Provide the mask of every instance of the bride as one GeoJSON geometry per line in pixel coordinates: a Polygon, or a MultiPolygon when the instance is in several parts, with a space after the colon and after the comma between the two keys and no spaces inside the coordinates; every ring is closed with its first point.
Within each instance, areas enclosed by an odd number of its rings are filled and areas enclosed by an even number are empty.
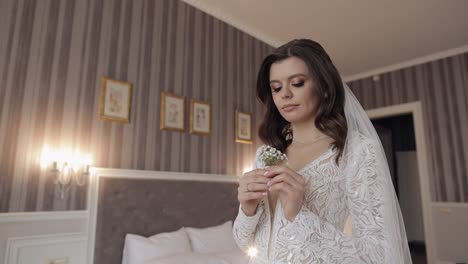
{"type": "Polygon", "coordinates": [[[404,226],[381,143],[368,117],[348,87],[343,83],[337,70],[321,45],[311,40],[303,39],[292,41],[280,47],[264,59],[258,74],[257,85],[257,95],[266,108],[264,119],[259,130],[259,136],[265,144],[257,150],[255,169],[244,174],[239,183],[238,194],[240,209],[233,227],[234,237],[241,250],[257,252],[251,258],[250,263],[411,263],[404,226]],[[270,166],[262,158],[267,145],[287,155],[287,160],[270,166]]]}

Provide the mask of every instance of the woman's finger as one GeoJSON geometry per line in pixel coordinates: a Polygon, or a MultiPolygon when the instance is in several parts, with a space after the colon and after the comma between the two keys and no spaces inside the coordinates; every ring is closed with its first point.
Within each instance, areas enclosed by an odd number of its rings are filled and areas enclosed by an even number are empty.
{"type": "Polygon", "coordinates": [[[270,180],[267,184],[268,186],[272,186],[276,184],[281,182],[285,182],[287,183],[294,188],[299,189],[303,186],[300,182],[298,182],[295,178],[290,175],[286,174],[280,174],[270,180]]]}
{"type": "Polygon", "coordinates": [[[264,197],[268,194],[265,192],[248,192],[246,193],[239,193],[238,198],[240,202],[245,201],[259,199],[264,197]]]}
{"type": "Polygon", "coordinates": [[[252,184],[266,184],[270,179],[262,175],[261,176],[252,174],[252,175],[241,178],[239,182],[239,186],[242,192],[243,191],[247,190],[247,184],[249,187],[249,191],[252,184]]]}
{"type": "Polygon", "coordinates": [[[271,166],[273,167],[269,167],[263,175],[269,178],[275,177],[276,175],[281,174],[283,173],[288,174],[292,177],[298,182],[300,183],[304,183],[304,179],[303,176],[294,171],[290,168],[285,166],[271,166]]]}
{"type": "Polygon", "coordinates": [[[269,190],[270,192],[273,191],[277,191],[284,192],[288,194],[292,193],[294,191],[292,187],[288,184],[285,182],[279,182],[281,183],[276,183],[276,184],[271,186],[269,190]]]}
{"type": "Polygon", "coordinates": [[[255,176],[255,175],[260,176],[264,175],[265,171],[265,169],[255,169],[253,170],[252,170],[243,174],[242,178],[248,177],[255,176]]]}
{"type": "Polygon", "coordinates": [[[259,192],[257,191],[266,192],[268,189],[268,187],[266,183],[251,183],[247,185],[246,186],[246,190],[250,192],[259,192]]]}

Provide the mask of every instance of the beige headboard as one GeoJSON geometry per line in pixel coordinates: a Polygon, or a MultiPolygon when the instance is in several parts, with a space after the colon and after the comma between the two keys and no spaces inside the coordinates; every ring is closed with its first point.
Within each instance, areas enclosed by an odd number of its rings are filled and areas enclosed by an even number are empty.
{"type": "Polygon", "coordinates": [[[98,169],[90,190],[90,238],[88,250],[91,255],[94,250],[94,256],[88,255],[88,263],[111,264],[121,263],[125,234],[130,233],[148,236],[163,232],[175,231],[183,226],[206,227],[223,223],[229,220],[234,220],[237,214],[239,206],[237,199],[237,178],[233,176],[158,172],[98,169]]]}

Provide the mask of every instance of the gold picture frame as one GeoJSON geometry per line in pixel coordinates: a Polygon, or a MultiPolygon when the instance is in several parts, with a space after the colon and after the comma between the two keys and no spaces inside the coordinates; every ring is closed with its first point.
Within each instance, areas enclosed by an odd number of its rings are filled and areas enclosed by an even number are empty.
{"type": "Polygon", "coordinates": [[[101,120],[114,121],[114,122],[129,123],[130,121],[130,115],[132,92],[132,84],[128,82],[124,81],[116,80],[106,77],[101,77],[101,89],[99,109],[100,117],[101,120]]]}
{"type": "Polygon", "coordinates": [[[161,92],[161,100],[160,123],[160,130],[181,131],[181,132],[185,131],[185,119],[184,115],[185,111],[185,99],[183,96],[179,96],[171,93],[165,92],[161,92]]]}
{"type": "Polygon", "coordinates": [[[211,132],[212,123],[211,125],[211,105],[207,102],[194,99],[190,99],[190,133],[200,135],[209,135],[211,132]]]}
{"type": "Polygon", "coordinates": [[[235,141],[239,143],[248,144],[252,144],[252,115],[251,113],[236,111],[235,114],[235,141]]]}

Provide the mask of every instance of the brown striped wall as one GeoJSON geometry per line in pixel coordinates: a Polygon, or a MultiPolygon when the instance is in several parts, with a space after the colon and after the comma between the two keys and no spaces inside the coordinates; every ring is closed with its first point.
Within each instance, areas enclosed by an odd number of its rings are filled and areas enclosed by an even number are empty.
{"type": "Polygon", "coordinates": [[[91,153],[95,167],[225,174],[239,174],[252,164],[258,139],[251,145],[234,143],[234,110],[253,113],[253,123],[257,124],[261,116],[261,107],[255,98],[255,75],[261,61],[272,48],[266,44],[180,1],[167,0],[0,0],[0,164],[0,212],[70,210],[86,208],[86,187],[73,187],[66,199],[61,200],[52,178],[39,167],[39,159],[44,143],[53,148],[65,147],[91,153]],[[99,120],[100,80],[102,76],[132,82],[133,93],[130,125],[99,120]],[[159,130],[160,95],[163,91],[185,96],[186,133],[159,130]],[[189,98],[212,102],[212,133],[208,136],[191,135],[188,131],[189,98]]]}

